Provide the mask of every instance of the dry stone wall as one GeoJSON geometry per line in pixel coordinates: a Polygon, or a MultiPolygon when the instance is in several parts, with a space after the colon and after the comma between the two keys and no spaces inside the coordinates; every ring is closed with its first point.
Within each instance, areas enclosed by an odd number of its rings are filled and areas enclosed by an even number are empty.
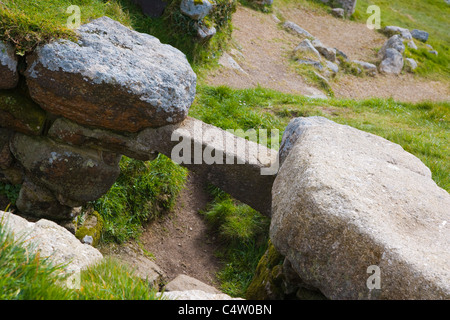
{"type": "Polygon", "coordinates": [[[183,165],[202,173],[204,178],[269,216],[272,201],[270,192],[274,177],[261,175],[261,169],[276,163],[278,153],[186,116],[196,93],[196,76],[184,54],[169,45],[161,44],[157,38],[130,30],[112,19],[104,17],[79,27],[77,43],[67,40],[56,40],[39,47],[22,62],[26,67],[24,72],[18,73],[18,60],[11,46],[1,43],[0,54],[1,88],[0,99],[0,181],[22,185],[16,205],[21,213],[57,221],[72,219],[78,212],[75,208],[97,199],[108,191],[120,174],[119,163],[122,155],[145,161],[154,159],[160,152],[172,158],[172,151],[181,141],[187,145],[183,165]],[[219,150],[223,155],[223,160],[232,159],[234,165],[216,164],[197,160],[196,150],[203,156],[205,150],[219,150]],[[238,151],[237,145],[244,145],[244,152],[238,151]],[[231,148],[226,148],[225,143],[231,143],[231,148]]]}

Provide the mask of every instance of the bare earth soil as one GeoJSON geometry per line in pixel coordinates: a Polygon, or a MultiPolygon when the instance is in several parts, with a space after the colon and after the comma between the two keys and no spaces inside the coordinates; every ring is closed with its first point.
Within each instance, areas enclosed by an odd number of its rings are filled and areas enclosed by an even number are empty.
{"type": "Polygon", "coordinates": [[[178,197],[176,205],[173,211],[163,218],[148,225],[141,239],[144,248],[155,256],[155,263],[164,271],[167,281],[173,280],[177,275],[182,274],[188,275],[214,287],[218,288],[218,283],[216,279],[216,273],[221,269],[221,263],[214,253],[218,246],[214,235],[210,231],[199,211],[205,208],[206,204],[212,200],[206,191],[199,178],[190,173],[186,186],[178,197]]]}
{"type": "MultiPolygon", "coordinates": [[[[212,85],[227,85],[234,88],[252,88],[258,85],[288,93],[294,93],[310,96],[316,94],[318,89],[309,84],[290,67],[289,56],[301,40],[298,36],[292,35],[281,28],[271,14],[266,14],[249,9],[239,5],[237,11],[233,17],[233,42],[235,48],[230,50],[230,54],[245,72],[225,67],[221,67],[211,72],[206,78],[206,83],[212,85]]],[[[376,62],[376,48],[380,48],[387,39],[377,31],[369,29],[363,24],[347,20],[338,19],[313,9],[306,9],[290,8],[277,11],[286,19],[294,22],[318,38],[325,46],[337,48],[345,53],[352,60],[360,60],[372,63],[376,62]]],[[[335,80],[329,81],[336,97],[341,98],[363,99],[372,97],[391,98],[399,101],[416,102],[427,100],[436,101],[448,100],[450,96],[450,88],[449,84],[425,80],[411,74],[402,74],[398,76],[378,75],[374,77],[358,77],[340,74],[335,80]]]]}

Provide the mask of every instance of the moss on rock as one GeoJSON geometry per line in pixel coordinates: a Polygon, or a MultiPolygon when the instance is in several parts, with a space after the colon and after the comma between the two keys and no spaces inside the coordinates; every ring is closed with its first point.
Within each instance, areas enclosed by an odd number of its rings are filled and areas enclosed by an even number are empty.
{"type": "Polygon", "coordinates": [[[24,134],[39,135],[43,130],[46,119],[46,112],[40,108],[37,104],[27,97],[16,90],[4,90],[0,92],[0,126],[24,133],[24,134]]]}
{"type": "Polygon", "coordinates": [[[98,246],[103,228],[104,221],[100,214],[96,210],[91,213],[87,213],[85,220],[81,227],[77,228],[75,235],[81,242],[90,244],[94,247],[98,246]]]}
{"type": "Polygon", "coordinates": [[[253,300],[268,300],[283,299],[284,296],[282,287],[283,277],[282,265],[284,258],[274,247],[269,239],[268,248],[258,264],[254,277],[246,292],[246,299],[253,300]]]}

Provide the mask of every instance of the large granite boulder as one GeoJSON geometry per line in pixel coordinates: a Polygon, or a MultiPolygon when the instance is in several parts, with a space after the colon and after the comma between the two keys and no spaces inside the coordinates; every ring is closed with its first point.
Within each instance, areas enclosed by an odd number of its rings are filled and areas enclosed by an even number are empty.
{"type": "Polygon", "coordinates": [[[48,111],[83,124],[107,128],[119,131],[136,132],[148,127],[157,127],[182,121],[187,115],[194,98],[196,89],[196,76],[183,53],[169,45],[161,44],[158,39],[150,35],[136,32],[107,17],[102,17],[82,26],[77,31],[79,41],[57,40],[37,48],[34,53],[27,58],[28,66],[26,73],[27,81],[32,98],[48,111]]]}
{"type": "Polygon", "coordinates": [[[14,49],[10,44],[0,41],[0,89],[11,89],[17,86],[19,79],[19,75],[17,70],[18,62],[17,56],[15,54],[14,49]]]}
{"type": "Polygon", "coordinates": [[[14,214],[0,211],[0,223],[18,240],[22,242],[34,251],[39,251],[40,258],[47,258],[55,264],[59,264],[64,265],[67,272],[72,273],[82,270],[101,261],[103,256],[98,250],[87,244],[83,244],[71,233],[66,229],[51,221],[42,219],[34,223],[14,214]]]}
{"type": "Polygon", "coordinates": [[[284,140],[280,154],[284,160],[273,186],[273,205],[270,235],[275,248],[288,259],[304,283],[319,290],[327,297],[333,299],[450,299],[450,293],[450,214],[450,195],[432,180],[430,171],[418,158],[403,150],[401,146],[374,135],[318,117],[295,119],[284,140]]]}

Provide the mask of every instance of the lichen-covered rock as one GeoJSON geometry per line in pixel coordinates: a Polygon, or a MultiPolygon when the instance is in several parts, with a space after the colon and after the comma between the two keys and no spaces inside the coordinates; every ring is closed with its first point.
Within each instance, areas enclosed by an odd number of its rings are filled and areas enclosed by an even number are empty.
{"type": "Polygon", "coordinates": [[[402,54],[403,53],[405,49],[405,44],[404,46],[403,41],[400,35],[396,34],[397,35],[394,35],[386,41],[378,53],[378,58],[383,59],[386,53],[387,48],[388,49],[394,49],[400,53],[402,54]]]}
{"type": "Polygon", "coordinates": [[[0,169],[5,169],[9,168],[13,161],[12,155],[9,148],[9,141],[12,135],[12,133],[9,129],[0,128],[0,169]]]}
{"type": "Polygon", "coordinates": [[[62,142],[67,144],[84,148],[89,148],[113,152],[127,156],[136,159],[144,161],[150,161],[156,159],[158,153],[150,146],[142,145],[137,138],[137,134],[132,134],[118,133],[110,130],[83,126],[64,118],[59,118],[53,123],[48,132],[48,136],[54,140],[62,142]]]}
{"type": "Polygon", "coordinates": [[[396,50],[392,48],[388,48],[387,50],[386,48],[385,54],[379,66],[379,69],[380,73],[390,74],[394,74],[396,75],[400,74],[403,68],[404,63],[402,54],[396,50]]]}
{"type": "Polygon", "coordinates": [[[209,293],[199,290],[187,290],[185,291],[173,291],[169,292],[157,293],[157,296],[161,297],[164,300],[243,300],[240,298],[233,298],[228,295],[223,293],[219,294],[209,293]]]}
{"type": "Polygon", "coordinates": [[[396,26],[386,26],[384,29],[384,33],[388,35],[390,37],[396,34],[398,34],[405,40],[412,40],[412,36],[410,31],[408,29],[396,26]]]}
{"type": "Polygon", "coordinates": [[[164,286],[165,292],[178,291],[196,290],[200,290],[207,293],[216,294],[221,294],[222,292],[217,289],[198,280],[189,276],[181,274],[164,286]]]}
{"type": "Polygon", "coordinates": [[[411,30],[411,33],[412,37],[423,42],[426,42],[428,40],[429,34],[428,32],[422,30],[414,29],[415,30],[411,30]]]}
{"type": "Polygon", "coordinates": [[[91,212],[87,212],[85,216],[82,225],[76,228],[75,235],[82,243],[88,244],[94,247],[98,245],[103,230],[103,226],[104,222],[102,216],[96,211],[91,212]]]}
{"type": "Polygon", "coordinates": [[[301,59],[311,59],[316,61],[320,61],[321,60],[321,56],[319,52],[314,46],[309,39],[305,39],[297,45],[297,46],[294,50],[294,54],[296,58],[301,59]]]}
{"type": "Polygon", "coordinates": [[[209,0],[182,0],[180,5],[180,9],[182,13],[188,16],[194,20],[198,20],[199,21],[206,17],[211,11],[213,8],[213,3],[209,0]]]}
{"type": "Polygon", "coordinates": [[[320,1],[327,4],[330,6],[334,7],[338,7],[343,8],[347,15],[349,16],[353,14],[355,10],[357,0],[322,0],[320,1]]]}
{"type": "Polygon", "coordinates": [[[196,89],[196,76],[183,53],[169,45],[161,44],[158,39],[150,35],[136,32],[107,17],[102,17],[82,26],[77,31],[79,41],[57,40],[37,48],[34,53],[27,58],[28,66],[26,73],[27,81],[32,98],[46,110],[54,114],[63,116],[82,124],[101,127],[119,131],[136,132],[148,127],[157,127],[182,121],[187,115],[194,98],[196,89]]]}
{"type": "Polygon", "coordinates": [[[42,132],[46,118],[46,113],[34,102],[18,92],[0,92],[0,127],[7,128],[30,135],[38,135],[42,132]]]}
{"type": "Polygon", "coordinates": [[[405,66],[407,70],[411,72],[411,71],[415,70],[418,66],[417,62],[414,59],[410,58],[406,58],[405,61],[405,66]]]}
{"type": "Polygon", "coordinates": [[[366,61],[353,60],[352,62],[359,66],[363,68],[364,71],[368,74],[372,76],[376,75],[377,71],[377,66],[371,63],[365,62],[366,61]]]}
{"type": "Polygon", "coordinates": [[[284,257],[278,253],[273,245],[269,240],[268,248],[260,260],[256,269],[255,274],[246,292],[246,299],[251,300],[278,300],[284,298],[284,291],[282,287],[283,276],[282,271],[282,265],[284,257]]]}
{"type": "Polygon", "coordinates": [[[116,157],[110,161],[106,162],[102,152],[90,149],[84,149],[57,143],[47,138],[26,136],[17,132],[11,140],[10,148],[14,156],[21,165],[25,168],[26,174],[31,180],[36,181],[41,185],[52,191],[60,202],[65,205],[72,207],[76,207],[99,198],[109,190],[116,180],[120,172],[119,166],[120,156],[116,157]]]}
{"type": "Polygon", "coordinates": [[[47,258],[55,264],[59,264],[63,265],[68,273],[72,271],[80,271],[101,261],[103,257],[99,251],[91,246],[82,243],[72,234],[66,229],[51,221],[42,219],[35,223],[29,222],[23,218],[13,214],[0,211],[0,221],[14,236],[26,245],[28,244],[28,248],[34,251],[39,251],[40,258],[47,258]]]}
{"type": "Polygon", "coordinates": [[[307,31],[299,26],[293,22],[289,21],[286,21],[283,25],[284,28],[290,32],[296,35],[303,37],[314,39],[315,37],[307,31]]]}
{"type": "Polygon", "coordinates": [[[316,39],[312,41],[312,43],[313,47],[323,56],[328,60],[332,62],[334,62],[336,59],[336,49],[324,46],[321,41],[317,39],[316,39]]]}
{"type": "Polygon", "coordinates": [[[73,213],[73,208],[61,204],[56,198],[51,191],[44,187],[38,186],[30,181],[25,180],[20,190],[16,204],[17,209],[22,213],[33,217],[50,219],[54,221],[63,220],[68,220],[73,218],[72,211],[73,213]]]}
{"type": "Polygon", "coordinates": [[[273,203],[270,237],[276,249],[289,260],[293,268],[305,283],[320,290],[329,299],[450,299],[450,224],[450,195],[431,179],[431,172],[419,159],[407,152],[400,146],[375,135],[327,120],[314,117],[301,119],[288,133],[295,132],[297,139],[282,138],[290,141],[294,145],[282,164],[272,189],[273,203]],[[379,278],[379,286],[372,281],[379,278]],[[377,266],[380,272],[374,274],[377,266]]]}
{"type": "Polygon", "coordinates": [[[16,87],[18,83],[19,79],[19,75],[17,69],[18,64],[18,60],[15,54],[13,47],[7,43],[0,41],[0,89],[11,89],[16,87]]]}

